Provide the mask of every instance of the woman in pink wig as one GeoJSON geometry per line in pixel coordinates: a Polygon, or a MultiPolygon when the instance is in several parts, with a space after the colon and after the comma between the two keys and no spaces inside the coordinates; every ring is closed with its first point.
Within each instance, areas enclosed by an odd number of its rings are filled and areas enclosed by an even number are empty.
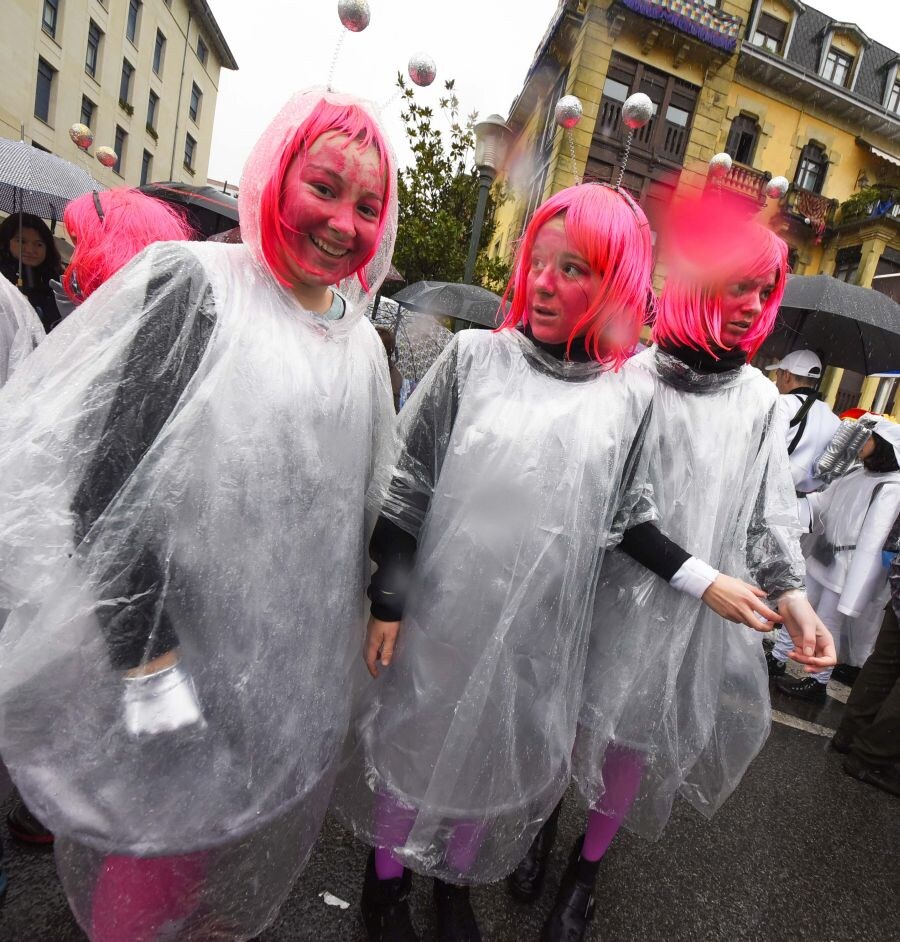
{"type": "MultiPolygon", "coordinates": [[[[362,907],[370,940],[415,939],[407,903],[411,869],[433,877],[439,940],[469,942],[480,938],[466,885],[499,879],[514,867],[568,784],[590,630],[591,600],[604,552],[621,541],[668,580],[677,574],[689,557],[655,530],[642,455],[655,382],[647,370],[626,361],[643,321],[650,292],[651,247],[648,220],[626,193],[588,184],[560,192],[535,211],[517,255],[510,312],[497,332],[463,331],[445,350],[401,413],[402,447],[369,551],[379,568],[368,588],[373,607],[364,659],[375,680],[355,719],[348,756],[336,795],[338,812],[363,840],[375,847],[367,866],[362,907]]],[[[748,620],[775,618],[748,586],[721,576],[722,595],[748,620]]]]}
{"type": "MultiPolygon", "coordinates": [[[[797,543],[795,501],[782,429],[778,426],[777,391],[762,373],[746,364],[772,329],[787,276],[787,246],[776,235],[720,205],[681,209],[672,228],[668,281],[658,304],[653,347],[631,360],[634,370],[655,383],[654,425],[648,434],[649,478],[659,510],[659,529],[717,568],[693,558],[670,584],[657,580],[621,552],[608,556],[596,595],[572,775],[589,807],[586,834],[576,842],[554,906],[541,935],[543,942],[581,940],[594,913],[594,884],[600,860],[622,824],[648,838],[659,836],[678,792],[708,817],[729,797],[768,735],[770,713],[766,665],[758,636],[725,625],[715,598],[717,570],[743,575],[761,588],[794,637],[804,639],[792,656],[811,670],[834,659],[833,642],[805,599],[803,559],[797,543]]],[[[554,813],[510,881],[510,889],[522,900],[537,897],[557,824],[554,813]]],[[[772,626],[760,620],[750,625],[762,631],[772,626]]]]}
{"type": "Polygon", "coordinates": [[[26,801],[56,835],[57,862],[72,908],[92,942],[252,939],[271,921],[310,851],[324,817],[349,716],[348,675],[364,625],[366,493],[387,458],[394,416],[383,346],[364,313],[390,262],[396,227],[396,167],[387,139],[367,105],[352,97],[316,90],[294,95],[265,130],[246,163],[241,186],[242,244],[156,242],[96,289],[109,258],[91,257],[87,232],[113,223],[118,204],[114,194],[72,220],[80,251],[69,287],[87,299],[6,385],[0,437],[0,599],[14,610],[0,640],[0,749],[26,801]]]}

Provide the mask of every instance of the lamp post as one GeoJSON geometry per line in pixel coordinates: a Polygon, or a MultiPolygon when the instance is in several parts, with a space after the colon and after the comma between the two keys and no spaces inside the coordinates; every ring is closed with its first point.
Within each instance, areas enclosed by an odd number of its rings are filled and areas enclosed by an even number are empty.
{"type": "Polygon", "coordinates": [[[479,177],[479,186],[476,209],[463,283],[472,283],[484,219],[488,194],[498,172],[503,167],[512,132],[500,115],[493,114],[475,125],[475,162],[479,177]]]}

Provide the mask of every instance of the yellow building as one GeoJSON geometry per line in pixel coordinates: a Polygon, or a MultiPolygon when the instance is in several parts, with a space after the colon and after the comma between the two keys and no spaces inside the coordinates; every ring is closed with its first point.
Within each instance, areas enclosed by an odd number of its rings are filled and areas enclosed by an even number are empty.
{"type": "MultiPolygon", "coordinates": [[[[509,256],[527,218],[541,200],[573,182],[575,172],[583,179],[610,180],[622,153],[621,105],[632,92],[645,91],[655,104],[655,118],[636,134],[624,182],[640,200],[652,223],[674,193],[705,186],[708,160],[725,149],[735,161],[724,185],[754,200],[791,246],[793,271],[803,274],[825,273],[884,290],[900,283],[900,220],[900,55],[869,38],[855,24],[839,22],[796,0],[561,0],[508,117],[517,138],[506,176],[515,197],[499,208],[494,253],[509,256]],[[565,93],[579,96],[585,114],[570,139],[554,124],[553,107],[565,93]],[[765,186],[773,176],[784,176],[792,183],[784,200],[766,205],[765,186]]],[[[830,369],[824,391],[838,410],[858,404],[894,410],[893,383],[830,369]]]]}
{"type": "Polygon", "coordinates": [[[205,183],[221,68],[236,69],[237,64],[205,0],[3,0],[4,79],[0,89],[0,136],[18,139],[23,128],[25,140],[80,165],[106,186],[138,185],[151,179],[205,183]],[[68,128],[77,121],[89,125],[94,134],[94,145],[86,155],[69,139],[68,128]],[[114,148],[120,159],[114,168],[105,168],[91,156],[101,144],[114,148]]]}

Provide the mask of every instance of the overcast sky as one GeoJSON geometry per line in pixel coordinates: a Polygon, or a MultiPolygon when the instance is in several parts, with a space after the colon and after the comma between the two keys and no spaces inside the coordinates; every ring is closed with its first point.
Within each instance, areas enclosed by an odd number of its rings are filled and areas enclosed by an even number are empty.
{"type": "MultiPolygon", "coordinates": [[[[553,0],[370,0],[371,24],[363,33],[346,35],[335,73],[334,86],[384,104],[394,93],[396,72],[405,69],[410,54],[426,50],[438,64],[438,80],[419,96],[436,107],[443,79],[455,77],[463,114],[476,109],[482,117],[495,111],[504,116],[522,85],[528,66],[558,4],[553,0]]],[[[241,68],[236,72],[222,71],[208,176],[236,182],[250,146],[290,93],[307,86],[325,84],[341,28],[337,15],[337,0],[207,0],[241,68]]],[[[816,0],[811,5],[839,19],[856,23],[871,37],[900,52],[900,2],[896,0],[816,0]]],[[[403,146],[403,128],[396,100],[384,116],[402,163],[408,153],[403,146]]]]}

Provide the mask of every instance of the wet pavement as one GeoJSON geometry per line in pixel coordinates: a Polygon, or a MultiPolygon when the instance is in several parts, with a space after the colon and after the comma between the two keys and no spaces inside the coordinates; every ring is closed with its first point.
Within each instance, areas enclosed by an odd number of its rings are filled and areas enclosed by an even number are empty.
{"type": "MultiPolygon", "coordinates": [[[[649,844],[623,831],[607,853],[599,877],[597,913],[589,938],[593,942],[819,942],[894,942],[900,939],[900,801],[844,775],[839,756],[827,750],[827,736],[839,720],[846,689],[832,683],[828,704],[818,708],[772,693],[776,719],[768,743],[733,796],[711,822],[680,802],[660,842],[649,844]]],[[[260,942],[364,942],[357,906],[367,851],[335,822],[328,820],[309,864],[273,926],[259,937],[260,942]],[[325,903],[321,893],[352,903],[347,910],[325,903]]],[[[74,942],[85,939],[70,915],[54,871],[52,854],[24,851],[4,839],[10,891],[0,923],[1,942],[74,942]]],[[[569,851],[583,824],[576,801],[567,801],[543,899],[528,907],[512,901],[502,884],[474,889],[472,898],[486,942],[523,942],[538,938],[569,851]]],[[[423,942],[435,938],[429,881],[416,877],[413,892],[414,919],[423,942]]]]}

